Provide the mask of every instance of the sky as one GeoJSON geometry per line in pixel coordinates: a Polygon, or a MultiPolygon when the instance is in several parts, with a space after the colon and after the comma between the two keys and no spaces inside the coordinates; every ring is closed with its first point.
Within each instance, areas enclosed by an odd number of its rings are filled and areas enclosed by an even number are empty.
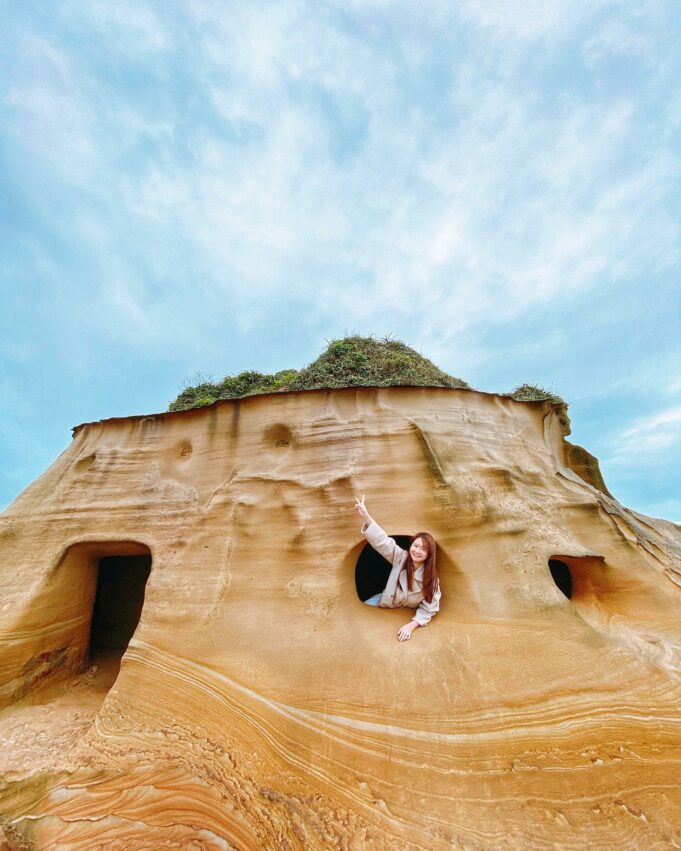
{"type": "Polygon", "coordinates": [[[211,376],[304,367],[333,339],[350,334],[394,335],[481,391],[506,392],[525,382],[543,385],[569,401],[574,440],[599,457],[607,486],[622,503],[644,513],[681,522],[681,50],[681,17],[677,0],[343,0],[212,2],[208,0],[64,0],[58,3],[4,0],[0,44],[0,508],[4,508],[70,444],[72,425],[104,418],[162,411],[194,375],[211,376]]]}

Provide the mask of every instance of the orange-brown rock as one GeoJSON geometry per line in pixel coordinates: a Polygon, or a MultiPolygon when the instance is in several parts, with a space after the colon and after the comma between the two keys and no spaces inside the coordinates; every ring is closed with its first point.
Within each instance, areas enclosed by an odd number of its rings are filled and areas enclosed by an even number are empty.
{"type": "Polygon", "coordinates": [[[628,511],[603,490],[595,459],[564,441],[564,420],[550,402],[527,403],[462,389],[363,388],[257,396],[193,411],[109,420],[77,427],[70,448],[0,517],[0,701],[0,824],[8,847],[62,848],[415,849],[681,849],[681,534],[677,526],[628,511]],[[429,529],[439,542],[443,605],[433,622],[402,644],[394,636],[406,613],[363,606],[355,591],[355,565],[363,547],[352,497],[363,492],[376,519],[394,535],[429,529]],[[150,554],[152,562],[139,623],[119,665],[115,650],[94,653],[93,609],[104,558],[130,556],[133,574],[150,554]]]}

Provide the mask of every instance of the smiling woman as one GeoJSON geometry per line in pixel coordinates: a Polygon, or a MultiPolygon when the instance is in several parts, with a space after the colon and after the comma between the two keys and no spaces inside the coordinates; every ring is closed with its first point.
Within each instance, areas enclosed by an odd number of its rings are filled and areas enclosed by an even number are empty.
{"type": "Polygon", "coordinates": [[[400,627],[397,634],[399,641],[409,640],[414,630],[427,625],[439,609],[441,594],[436,566],[437,546],[432,536],[426,532],[419,532],[410,540],[405,550],[374,521],[365,506],[365,496],[355,499],[355,507],[364,521],[362,532],[374,550],[386,559],[391,566],[383,591],[363,600],[367,605],[389,608],[407,608],[416,610],[410,622],[400,627]]]}

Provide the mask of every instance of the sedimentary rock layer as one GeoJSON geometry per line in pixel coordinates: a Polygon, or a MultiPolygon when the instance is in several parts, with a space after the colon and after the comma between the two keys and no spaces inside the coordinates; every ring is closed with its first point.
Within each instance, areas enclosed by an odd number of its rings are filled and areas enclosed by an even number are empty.
{"type": "Polygon", "coordinates": [[[111,420],[77,427],[70,448],[0,517],[0,572],[4,589],[0,615],[0,740],[4,734],[0,814],[7,841],[43,848],[283,848],[648,849],[681,847],[681,539],[677,526],[623,509],[605,490],[594,458],[564,441],[565,425],[552,403],[525,403],[462,389],[364,388],[253,397],[193,411],[111,420]],[[432,623],[401,644],[394,635],[409,613],[365,607],[355,592],[355,566],[363,545],[352,497],[365,492],[373,516],[393,535],[428,529],[438,541],[443,607],[432,623]],[[152,560],[142,614],[112,687],[94,703],[78,696],[93,677],[92,613],[102,557],[149,554],[152,560]],[[548,561],[561,563],[571,583],[570,599],[557,588],[548,561]],[[50,742],[32,747],[24,732],[42,726],[50,742]]]}

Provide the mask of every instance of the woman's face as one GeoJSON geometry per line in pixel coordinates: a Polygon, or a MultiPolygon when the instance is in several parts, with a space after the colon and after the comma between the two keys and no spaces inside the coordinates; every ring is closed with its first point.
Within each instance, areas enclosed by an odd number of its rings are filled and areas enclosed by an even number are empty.
{"type": "Polygon", "coordinates": [[[428,556],[428,548],[422,538],[418,537],[412,543],[409,551],[413,562],[416,566],[424,563],[428,556]]]}

